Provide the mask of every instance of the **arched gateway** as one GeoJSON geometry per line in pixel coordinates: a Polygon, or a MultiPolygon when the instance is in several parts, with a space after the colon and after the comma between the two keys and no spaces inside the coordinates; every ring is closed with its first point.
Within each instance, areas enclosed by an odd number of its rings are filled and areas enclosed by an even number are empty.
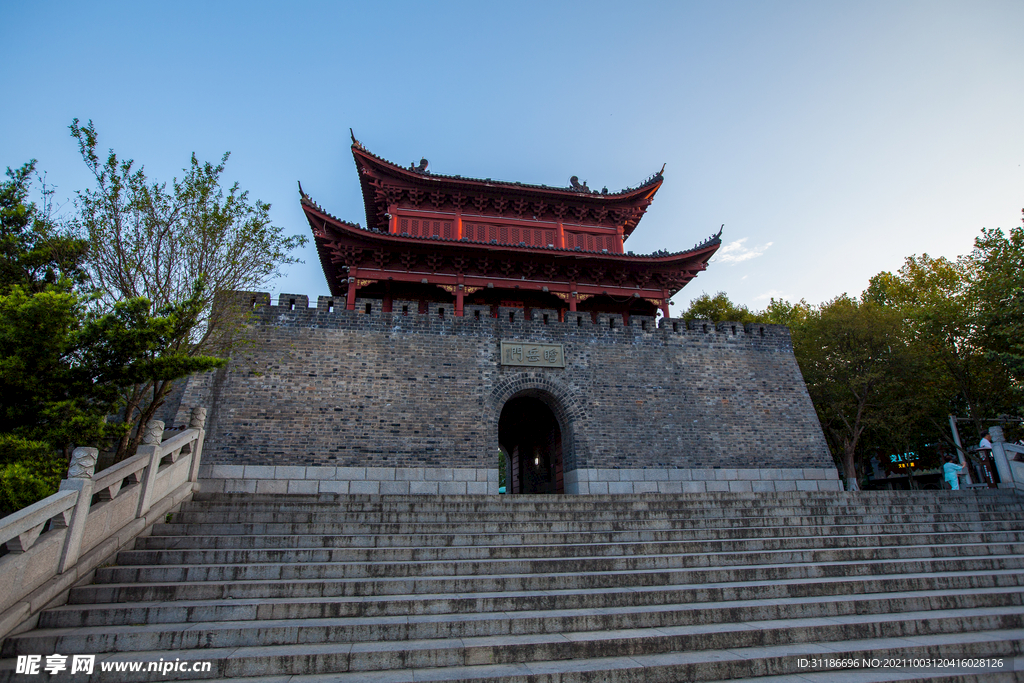
{"type": "Polygon", "coordinates": [[[508,466],[506,490],[510,493],[564,493],[563,464],[563,442],[562,431],[554,414],[548,406],[551,396],[537,392],[526,392],[507,401],[501,411],[498,430],[499,444],[506,454],[508,466]]]}

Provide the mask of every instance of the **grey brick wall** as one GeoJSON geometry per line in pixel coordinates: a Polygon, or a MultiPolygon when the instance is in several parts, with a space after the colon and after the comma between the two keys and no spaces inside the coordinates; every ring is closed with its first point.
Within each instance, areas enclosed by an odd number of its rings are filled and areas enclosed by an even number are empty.
{"type": "Polygon", "coordinates": [[[543,396],[553,409],[563,430],[564,470],[757,468],[763,470],[835,469],[793,355],[788,329],[779,326],[661,320],[635,319],[626,327],[619,316],[604,316],[594,325],[587,314],[558,324],[557,316],[524,321],[520,309],[511,324],[506,311],[495,320],[483,307],[466,306],[465,317],[441,316],[433,304],[430,313],[402,315],[402,302],[395,302],[396,313],[386,314],[360,300],[353,312],[308,307],[306,298],[289,295],[282,306],[260,306],[253,314],[251,345],[237,352],[225,369],[190,379],[181,402],[181,411],[198,404],[211,406],[204,460],[207,464],[416,468],[496,468],[498,418],[506,400],[524,391],[543,396]],[[566,368],[544,370],[499,365],[500,340],[564,343],[566,368]]]}

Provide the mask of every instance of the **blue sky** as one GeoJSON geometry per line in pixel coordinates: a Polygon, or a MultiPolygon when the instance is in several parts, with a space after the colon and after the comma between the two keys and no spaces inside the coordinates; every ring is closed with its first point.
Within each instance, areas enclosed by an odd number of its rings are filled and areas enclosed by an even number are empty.
{"type": "MultiPolygon", "coordinates": [[[[569,3],[403,2],[3,3],[0,7],[0,93],[0,166],[16,166],[34,157],[65,200],[91,180],[66,129],[73,117],[96,122],[101,146],[144,165],[151,176],[168,180],[187,164],[191,152],[208,161],[232,152],[225,177],[271,205],[273,221],[291,233],[310,233],[299,206],[296,181],[331,213],[365,224],[349,143],[349,126],[372,152],[401,164],[426,156],[435,172],[561,186],[574,174],[594,188],[624,189],[666,165],[666,181],[627,248],[639,253],[690,248],[725,224],[724,247],[709,268],[675,297],[675,313],[701,292],[725,291],[737,302],[761,309],[771,296],[820,302],[844,292],[860,293],[874,273],[897,268],[911,253],[954,256],[968,252],[980,228],[1018,226],[1024,199],[1024,2],[735,2],[569,3]]],[[[328,293],[315,253],[310,246],[269,290],[311,295],[328,293]]]]}

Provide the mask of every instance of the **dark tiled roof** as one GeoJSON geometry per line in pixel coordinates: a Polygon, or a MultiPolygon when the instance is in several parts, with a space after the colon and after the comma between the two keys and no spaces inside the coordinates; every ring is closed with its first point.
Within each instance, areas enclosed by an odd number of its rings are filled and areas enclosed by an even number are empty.
{"type": "Polygon", "coordinates": [[[427,170],[403,167],[373,153],[353,137],[353,148],[374,159],[395,169],[429,178],[444,180],[480,183],[515,188],[522,188],[548,191],[565,192],[588,198],[619,197],[633,193],[662,181],[664,168],[652,175],[635,187],[626,188],[617,192],[604,192],[592,190],[588,192],[568,187],[559,187],[536,184],[495,180],[490,178],[477,178],[454,175],[435,174],[427,170]]]}

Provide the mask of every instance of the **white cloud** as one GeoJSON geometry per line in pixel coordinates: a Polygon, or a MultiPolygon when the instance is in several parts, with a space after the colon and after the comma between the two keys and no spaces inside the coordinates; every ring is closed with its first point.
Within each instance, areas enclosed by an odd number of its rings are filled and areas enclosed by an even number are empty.
{"type": "Polygon", "coordinates": [[[748,238],[741,238],[741,239],[728,243],[718,250],[711,262],[717,262],[735,264],[761,256],[772,244],[771,242],[755,247],[748,248],[744,244],[748,238]]]}
{"type": "Polygon", "coordinates": [[[773,298],[777,299],[786,300],[789,298],[781,291],[779,290],[771,290],[754,298],[754,301],[769,300],[773,298]]]}

